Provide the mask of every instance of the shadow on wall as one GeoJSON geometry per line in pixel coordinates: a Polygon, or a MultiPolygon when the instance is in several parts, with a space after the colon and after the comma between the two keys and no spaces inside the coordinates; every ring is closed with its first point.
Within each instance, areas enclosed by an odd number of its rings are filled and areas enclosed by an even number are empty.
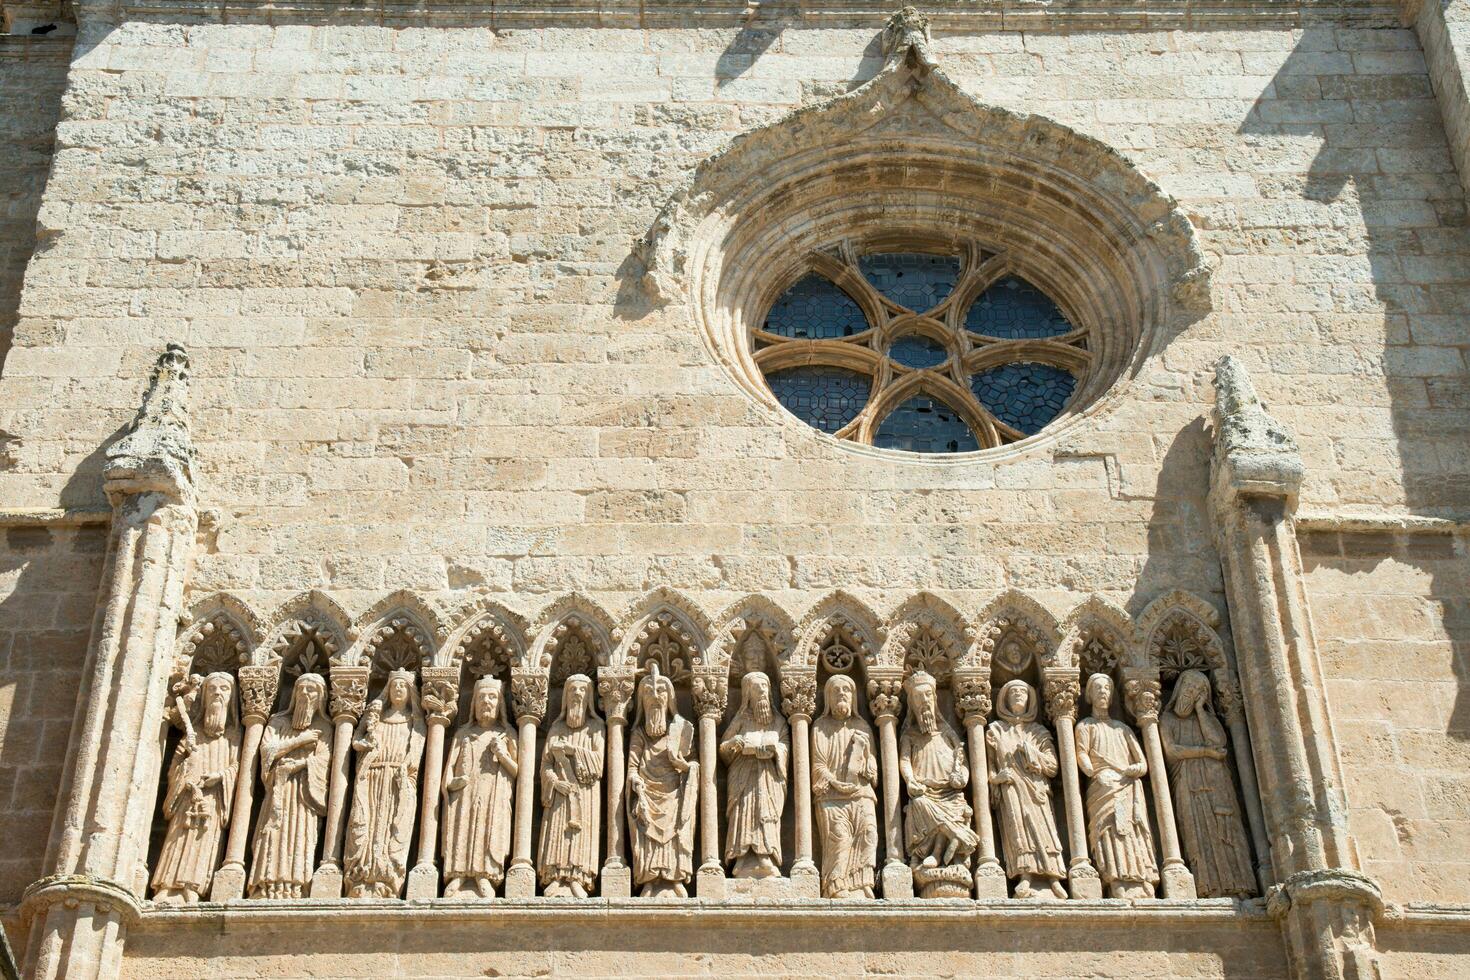
{"type": "MultiPolygon", "coordinates": [[[[1281,287],[1308,315],[1318,346],[1275,347],[1257,377],[1264,399],[1291,400],[1294,413],[1288,421],[1303,445],[1309,480],[1331,465],[1331,486],[1317,485],[1313,495],[1363,510],[1403,509],[1414,515],[1470,517],[1470,381],[1465,358],[1470,338],[1470,246],[1465,197],[1446,144],[1441,117],[1412,31],[1341,32],[1363,50],[1339,50],[1330,31],[1305,32],[1239,130],[1262,147],[1306,140],[1318,143],[1304,182],[1294,174],[1257,176],[1264,197],[1309,203],[1302,213],[1311,241],[1298,240],[1292,228],[1266,226],[1252,230],[1258,253],[1307,256],[1295,269],[1297,282],[1281,287]],[[1311,422],[1319,411],[1330,439],[1318,436],[1311,422]],[[1366,254],[1367,269],[1347,263],[1346,256],[1366,254]],[[1387,407],[1390,430],[1384,431],[1379,407],[1387,407]],[[1308,282],[1301,275],[1314,267],[1322,271],[1308,282]]],[[[1440,618],[1458,688],[1446,721],[1449,736],[1470,740],[1470,591],[1459,563],[1410,556],[1428,585],[1422,618],[1440,618]]],[[[1359,553],[1374,547],[1371,539],[1347,534],[1344,546],[1359,553]]],[[[1319,622],[1319,642],[1351,625],[1319,622]]],[[[1393,541],[1385,540],[1374,557],[1390,558],[1393,541]]],[[[1405,622],[1405,629],[1435,630],[1437,624],[1405,622]]]]}

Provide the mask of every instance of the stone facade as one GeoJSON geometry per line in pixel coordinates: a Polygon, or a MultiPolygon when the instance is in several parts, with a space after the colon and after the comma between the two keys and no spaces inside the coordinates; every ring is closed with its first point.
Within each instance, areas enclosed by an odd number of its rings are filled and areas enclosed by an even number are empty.
{"type": "Polygon", "coordinates": [[[1470,778],[1466,684],[1470,261],[1464,3],[1435,4],[933,5],[929,21],[870,4],[324,5],[77,2],[75,8],[0,1],[0,131],[0,330],[7,338],[0,393],[0,802],[18,844],[0,858],[6,930],[36,977],[816,974],[1454,977],[1470,969],[1470,778]],[[846,240],[933,232],[1005,252],[1089,325],[1090,373],[1064,417],[1029,440],[967,456],[906,456],[823,437],[776,405],[751,352],[750,332],[805,257],[846,240]],[[1066,873],[1054,905],[1015,898],[984,734],[1004,680],[1027,679],[1058,766],[1047,782],[1066,873]],[[1184,670],[1203,673],[1252,875],[1250,893],[1205,898],[1162,714],[1184,670]],[[765,674],[788,733],[776,877],[742,878],[725,862],[728,759],[716,752],[750,670],[765,674]],[[447,755],[481,676],[502,679],[500,759],[515,747],[514,802],[486,796],[500,842],[478,896],[441,897],[446,826],[447,755]],[[872,741],[875,850],[868,886],[831,899],[829,793],[811,760],[828,677],[846,673],[872,741]],[[1114,680],[1113,708],[1147,765],[1135,789],[1154,878],[1121,892],[1097,850],[1093,748],[1079,770],[1075,734],[1094,673],[1114,680]],[[668,678],[689,779],[657,800],[697,826],[654,882],[693,897],[637,898],[642,871],[666,859],[647,843],[637,686],[652,663],[668,678]],[[933,867],[904,853],[916,813],[910,707],[918,671],[933,675],[954,778],[933,867]],[[300,756],[309,859],[273,862],[272,898],[251,885],[268,769],[291,733],[332,746],[300,756]],[[574,804],[544,748],[577,673],[598,719],[598,770],[574,804]],[[544,898],[551,818],[593,828],[590,898],[544,898]],[[216,808],[173,819],[171,774],[220,747],[232,769],[216,808]],[[208,829],[202,889],[163,867],[187,827],[208,829]],[[289,716],[295,676],[323,675],[326,713],[310,724],[289,716]],[[231,677],[231,719],[209,718],[206,674],[231,677]],[[402,669],[403,698],[379,695],[402,669]]]}

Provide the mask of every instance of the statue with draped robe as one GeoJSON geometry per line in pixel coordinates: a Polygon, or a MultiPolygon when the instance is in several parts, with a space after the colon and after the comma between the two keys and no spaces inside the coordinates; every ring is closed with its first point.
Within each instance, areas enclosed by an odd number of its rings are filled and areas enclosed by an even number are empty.
{"type": "Polygon", "coordinates": [[[293,899],[302,897],[311,881],[322,820],[326,812],[333,732],[325,713],[327,686],[320,674],[306,673],[295,680],[288,709],[272,716],[262,735],[259,767],[264,794],[255,830],[249,892],[251,898],[293,899]]]}
{"type": "Polygon", "coordinates": [[[856,685],[848,676],[838,675],[828,678],[823,690],[823,712],[811,728],[811,777],[817,829],[821,846],[821,885],[824,898],[873,898],[878,835],[875,786],[878,778],[877,744],[870,724],[858,715],[856,685]]]}
{"type": "Polygon", "coordinates": [[[1111,678],[1098,672],[1088,679],[1087,694],[1093,714],[1075,725],[1078,769],[1088,778],[1086,805],[1089,848],[1101,878],[1113,898],[1152,898],[1159,879],[1143,781],[1148,771],[1147,760],[1136,736],[1127,724],[1110,716],[1114,687],[1111,678]]]}
{"type": "Polygon", "coordinates": [[[351,743],[358,756],[351,814],[347,829],[344,868],[349,897],[397,898],[407,874],[407,861],[418,809],[418,780],[427,730],[412,671],[392,670],[380,695],[369,705],[351,743]]]}
{"type": "Polygon", "coordinates": [[[754,671],[745,674],[741,682],[741,702],[737,713],[723,733],[718,752],[727,770],[727,789],[725,861],[734,862],[733,878],[765,878],[779,875],[782,858],[781,821],[786,799],[790,751],[790,736],[787,723],[773,703],[770,680],[765,673],[754,671]]]}
{"type": "Polygon", "coordinates": [[[694,725],[677,712],[673,683],[653,664],[637,688],[638,717],[629,743],[627,799],[634,883],[640,885],[643,897],[687,897],[687,885],[694,873],[694,836],[699,790],[694,725]]]}
{"type": "Polygon", "coordinates": [[[502,681],[484,676],[476,681],[471,696],[470,717],[454,735],[445,768],[446,778],[443,791],[443,869],[445,898],[469,895],[490,899],[503,880],[511,843],[513,819],[513,792],[518,770],[518,743],[504,716],[502,681]]]}
{"type": "Polygon", "coordinates": [[[593,891],[599,866],[601,788],[605,765],[605,725],[593,707],[593,681],[585,674],[573,674],[564,683],[560,714],[549,729],[541,764],[541,793],[542,815],[538,873],[545,896],[586,898],[593,891]]]}
{"type": "Polygon", "coordinates": [[[1035,690],[1024,680],[1015,679],[1002,686],[996,705],[997,719],[987,727],[986,740],[991,759],[992,798],[999,813],[1002,848],[1008,878],[1015,879],[1015,898],[1068,898],[1063,881],[1067,874],[1052,801],[1052,781],[1058,774],[1058,758],[1052,732],[1037,722],[1038,700],[1035,690]]]}
{"type": "Polygon", "coordinates": [[[921,897],[969,897],[973,883],[968,868],[969,858],[980,842],[970,823],[974,814],[965,796],[969,775],[965,745],[939,707],[936,678],[921,669],[903,683],[908,707],[899,743],[899,769],[908,794],[905,816],[906,850],[921,897]]]}

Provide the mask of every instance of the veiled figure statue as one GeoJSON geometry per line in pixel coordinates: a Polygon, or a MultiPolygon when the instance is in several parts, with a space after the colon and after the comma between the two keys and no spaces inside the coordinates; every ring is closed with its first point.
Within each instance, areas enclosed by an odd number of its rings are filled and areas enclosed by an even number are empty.
{"type": "Polygon", "coordinates": [[[1214,714],[1209,677],[1197,670],[1186,670],[1179,675],[1169,704],[1159,721],[1182,842],[1200,897],[1252,896],[1256,890],[1250,850],[1227,757],[1227,733],[1214,714]]]}
{"type": "Polygon", "coordinates": [[[324,710],[327,699],[327,686],[321,675],[307,672],[295,680],[288,709],[272,716],[263,733],[260,751],[260,775],[265,792],[255,830],[249,892],[251,898],[278,899],[301,898],[311,880],[320,828],[327,806],[332,740],[331,727],[324,710]]]}
{"type": "Polygon", "coordinates": [[[573,674],[564,683],[561,712],[549,730],[542,759],[540,780],[542,816],[538,872],[545,896],[586,898],[591,892],[598,874],[601,782],[605,766],[605,725],[593,706],[593,684],[586,674],[573,674]]]}
{"type": "Polygon", "coordinates": [[[472,690],[470,717],[456,732],[448,753],[443,799],[444,897],[467,896],[493,898],[495,888],[502,883],[511,843],[513,819],[513,790],[518,770],[518,742],[504,717],[502,681],[491,677],[481,677],[472,690]]]}
{"type": "Polygon", "coordinates": [[[398,897],[406,876],[408,855],[417,813],[417,788],[426,735],[426,725],[412,671],[394,670],[389,674],[382,693],[367,708],[354,736],[353,748],[359,753],[344,859],[344,876],[348,885],[348,897],[398,897]]]}
{"type": "Polygon", "coordinates": [[[830,677],[824,686],[824,710],[812,727],[811,742],[812,791],[816,804],[815,813],[822,853],[821,879],[824,898],[873,898],[878,835],[875,786],[878,778],[878,752],[871,725],[857,714],[857,693],[855,683],[843,674],[830,677]]]}
{"type": "Polygon", "coordinates": [[[223,835],[230,818],[241,737],[236,711],[234,678],[228,673],[216,672],[202,678],[195,674],[175,687],[177,720],[184,732],[175,749],[169,770],[163,813],[169,822],[152,880],[155,902],[174,904],[197,902],[208,890],[221,855],[223,835]]]}
{"type": "Polygon", "coordinates": [[[971,826],[973,812],[964,795],[969,779],[965,745],[938,707],[936,678],[920,670],[906,680],[904,686],[908,707],[900,740],[899,769],[909,795],[905,813],[906,848],[921,897],[968,897],[973,884],[967,864],[979,841],[971,826]]]}
{"type": "Polygon", "coordinates": [[[677,713],[673,683],[653,664],[637,688],[638,717],[630,742],[628,757],[628,811],[634,882],[640,886],[643,897],[687,897],[687,885],[694,871],[694,835],[699,789],[699,763],[694,758],[694,725],[677,713]]]}
{"type": "Polygon", "coordinates": [[[999,812],[1002,846],[1008,877],[1015,879],[1015,898],[1068,898],[1062,881],[1067,875],[1052,802],[1052,780],[1058,775],[1058,759],[1052,733],[1036,721],[1039,701],[1034,690],[1025,680],[1015,679],[1002,686],[996,708],[998,719],[987,726],[986,741],[992,760],[990,781],[995,805],[999,812]]]}
{"type": "Polygon", "coordinates": [[[1086,803],[1089,846],[1100,876],[1113,898],[1152,898],[1159,880],[1143,779],[1148,771],[1146,759],[1139,741],[1127,725],[1109,715],[1115,686],[1107,675],[1098,673],[1089,678],[1086,690],[1093,714],[1075,725],[1078,767],[1088,778],[1086,803]]]}
{"type": "Polygon", "coordinates": [[[753,671],[742,676],[740,708],[724,732],[718,751],[727,768],[727,819],[725,861],[734,862],[733,878],[766,878],[780,875],[781,854],[781,820],[787,793],[790,746],[790,735],[786,721],[773,704],[770,679],[763,672],[753,671]]]}

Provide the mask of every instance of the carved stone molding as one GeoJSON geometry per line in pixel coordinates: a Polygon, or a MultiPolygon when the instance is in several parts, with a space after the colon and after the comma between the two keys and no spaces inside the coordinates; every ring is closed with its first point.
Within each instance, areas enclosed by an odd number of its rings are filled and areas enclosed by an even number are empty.
{"type": "Polygon", "coordinates": [[[696,712],[700,718],[709,716],[719,719],[723,714],[727,705],[729,676],[723,671],[698,671],[693,674],[692,683],[696,712]]]}
{"type": "Polygon", "coordinates": [[[272,712],[277,695],[280,673],[276,665],[247,665],[239,668],[239,685],[242,720],[246,725],[265,722],[272,712]]]}
{"type": "Polygon", "coordinates": [[[900,674],[892,673],[879,674],[874,670],[869,677],[867,689],[869,705],[875,719],[880,721],[886,718],[897,718],[901,711],[902,701],[903,678],[900,674]]]}
{"type": "Polygon", "coordinates": [[[975,722],[983,724],[991,712],[992,706],[991,686],[988,676],[976,671],[957,671],[953,679],[954,701],[957,712],[966,723],[975,722]]]}
{"type": "Polygon", "coordinates": [[[422,704],[428,723],[444,726],[451,724],[457,716],[460,668],[456,666],[435,667],[426,665],[420,671],[422,704]]]}
{"type": "Polygon", "coordinates": [[[182,345],[170,343],[158,358],[140,408],[126,435],[107,449],[103,471],[104,487],[113,503],[122,495],[156,491],[174,502],[191,502],[193,497],[193,473],[194,459],[188,402],[189,358],[182,345]]]}
{"type": "Polygon", "coordinates": [[[635,687],[635,673],[631,670],[615,670],[604,668],[598,671],[597,685],[601,706],[606,720],[626,722],[635,687]]]}
{"type": "Polygon", "coordinates": [[[1080,696],[1080,680],[1076,671],[1069,668],[1055,668],[1044,671],[1044,686],[1043,693],[1048,717],[1055,721],[1061,718],[1076,718],[1078,700],[1080,696]]]}
{"type": "Polygon", "coordinates": [[[514,710],[517,722],[529,719],[539,725],[544,718],[547,710],[548,696],[548,679],[545,675],[513,672],[511,685],[514,710]]]}
{"type": "Polygon", "coordinates": [[[365,707],[370,671],[369,667],[337,666],[331,669],[329,678],[331,693],[329,709],[333,722],[355,721],[360,717],[365,707]]]}
{"type": "Polygon", "coordinates": [[[142,915],[142,907],[129,889],[115,881],[98,876],[83,874],[59,874],[40,879],[28,886],[23,895],[21,903],[21,919],[29,922],[55,904],[74,909],[83,904],[92,904],[101,914],[120,913],[128,925],[136,924],[142,915]]]}
{"type": "Polygon", "coordinates": [[[815,715],[817,686],[815,673],[802,673],[781,676],[780,687],[782,697],[781,708],[784,715],[790,720],[801,718],[809,720],[815,715]]]}

